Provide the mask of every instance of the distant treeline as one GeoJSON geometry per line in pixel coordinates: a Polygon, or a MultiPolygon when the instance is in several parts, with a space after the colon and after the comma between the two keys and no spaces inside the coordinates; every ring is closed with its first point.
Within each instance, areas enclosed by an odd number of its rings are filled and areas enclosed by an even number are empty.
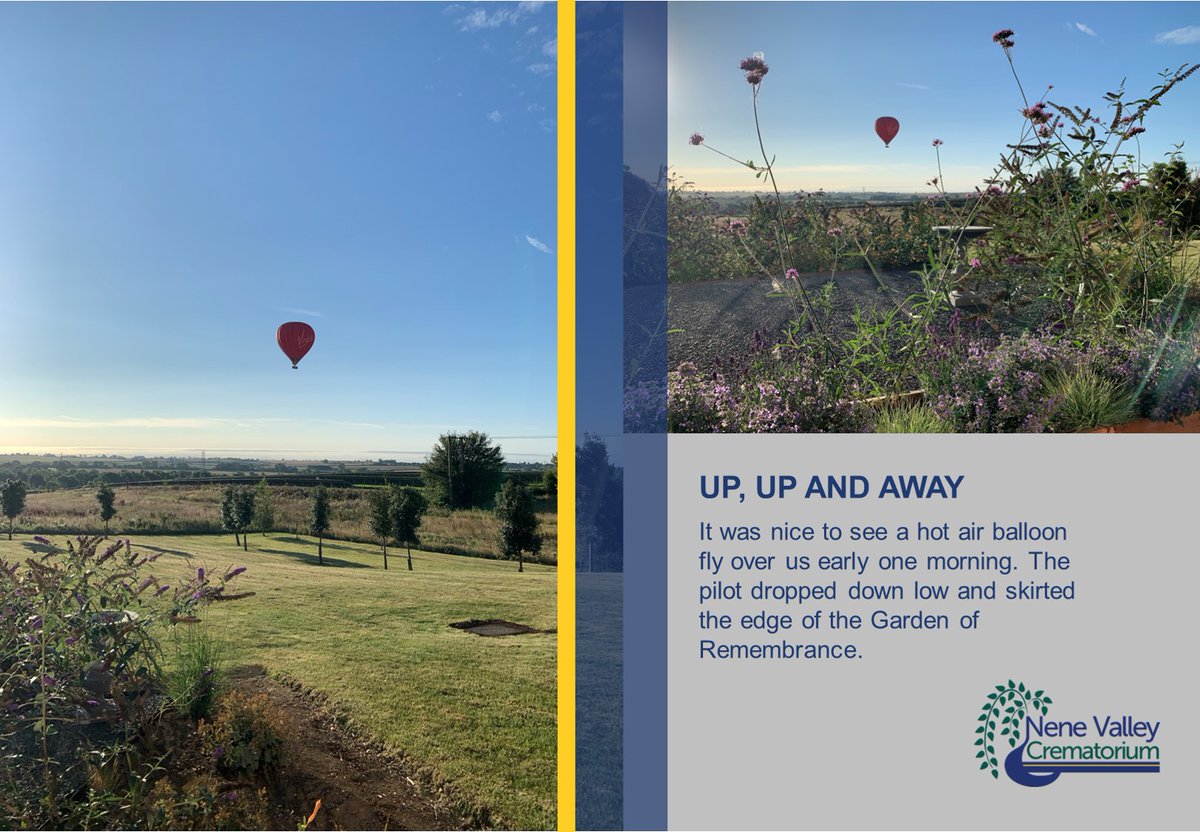
{"type": "MultiPolygon", "coordinates": [[[[86,487],[100,481],[113,485],[152,485],[176,483],[202,484],[208,483],[253,485],[265,478],[270,485],[312,486],[320,483],[335,487],[378,486],[393,483],[404,485],[421,485],[420,467],[400,467],[388,470],[353,469],[341,465],[317,463],[300,467],[281,463],[255,468],[248,463],[233,470],[215,466],[207,470],[185,470],[158,468],[107,467],[98,463],[84,464],[79,467],[50,465],[42,461],[33,461],[23,464],[18,459],[0,463],[0,481],[11,477],[25,482],[30,491],[52,491],[86,487]]],[[[519,464],[506,467],[505,478],[516,480],[529,488],[541,483],[545,466],[519,464]]]]}

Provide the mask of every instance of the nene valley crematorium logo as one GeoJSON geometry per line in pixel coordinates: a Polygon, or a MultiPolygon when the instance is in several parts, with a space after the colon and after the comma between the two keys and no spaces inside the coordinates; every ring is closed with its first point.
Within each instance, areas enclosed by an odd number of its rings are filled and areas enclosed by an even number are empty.
{"type": "Polygon", "coordinates": [[[1136,718],[1132,715],[1092,714],[1067,720],[1049,718],[1049,708],[1054,702],[1046,693],[1009,680],[990,693],[977,718],[975,746],[980,769],[999,779],[1001,766],[997,753],[997,745],[1004,755],[1003,770],[1010,779],[1023,786],[1036,787],[1052,784],[1061,774],[1083,772],[1156,773],[1160,771],[1161,751],[1157,743],[1161,721],[1136,718]]]}

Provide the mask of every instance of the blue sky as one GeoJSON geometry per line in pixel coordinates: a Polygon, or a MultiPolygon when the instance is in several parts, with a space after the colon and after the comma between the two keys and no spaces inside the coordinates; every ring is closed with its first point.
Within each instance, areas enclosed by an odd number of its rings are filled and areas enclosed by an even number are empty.
{"type": "MultiPolygon", "coordinates": [[[[675,172],[709,190],[754,189],[753,174],[687,141],[698,130],[709,144],[741,159],[757,156],[750,87],[737,67],[743,58],[762,51],[769,68],[758,99],[768,153],[774,153],[781,188],[928,191],[924,183],[937,175],[932,140],[940,137],[943,169],[950,190],[971,190],[991,171],[1005,144],[1015,141],[1021,132],[1021,98],[1001,48],[990,41],[993,32],[1007,27],[1015,31],[1014,63],[1032,102],[1052,83],[1051,101],[1103,110],[1103,95],[1126,79],[1126,89],[1140,98],[1159,82],[1158,71],[1200,61],[1200,3],[984,3],[674,3],[669,10],[669,160],[675,172]],[[901,121],[901,132],[888,150],[875,135],[873,124],[883,114],[901,121]]],[[[1147,119],[1140,143],[1143,163],[1158,161],[1174,144],[1187,140],[1184,154],[1194,168],[1200,159],[1200,78],[1198,74],[1174,89],[1147,119]]]]}
{"type": "Polygon", "coordinates": [[[0,4],[0,341],[0,450],[109,449],[141,452],[420,459],[446,429],[490,432],[514,461],[546,461],[555,446],[555,12],[552,4],[0,4]],[[303,319],[316,327],[316,344],[296,371],[273,343],[278,324],[303,319]]]}

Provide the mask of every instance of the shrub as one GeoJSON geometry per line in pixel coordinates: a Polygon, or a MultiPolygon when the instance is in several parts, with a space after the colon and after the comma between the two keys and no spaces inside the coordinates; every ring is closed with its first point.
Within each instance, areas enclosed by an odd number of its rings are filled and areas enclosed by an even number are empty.
{"type": "Polygon", "coordinates": [[[981,339],[969,339],[949,351],[939,363],[944,372],[928,374],[926,383],[934,411],[960,432],[1043,432],[1059,402],[1047,394],[1043,379],[1052,375],[1069,362],[1062,344],[1048,336],[1027,334],[1018,337],[1002,336],[994,346],[981,339]]]}
{"type": "Polygon", "coordinates": [[[178,711],[193,720],[205,719],[211,716],[218,697],[225,683],[225,653],[223,645],[198,624],[184,629],[175,639],[175,659],[173,667],[166,675],[166,690],[178,711]]]}
{"type": "Polygon", "coordinates": [[[881,410],[874,426],[875,433],[944,433],[952,431],[951,425],[940,416],[931,406],[924,404],[904,404],[886,407],[881,410]]]}
{"type": "Polygon", "coordinates": [[[1118,381],[1103,375],[1093,367],[1084,366],[1062,370],[1048,380],[1046,389],[1048,398],[1058,403],[1051,416],[1050,428],[1059,432],[1079,432],[1128,421],[1136,411],[1136,396],[1118,381]]]}
{"type": "Polygon", "coordinates": [[[201,735],[220,772],[230,775],[247,775],[270,774],[277,770],[284,757],[284,722],[281,714],[264,694],[251,696],[234,690],[221,699],[215,716],[210,723],[201,723],[201,735]]]}
{"type": "Polygon", "coordinates": [[[705,376],[698,373],[694,365],[686,364],[668,375],[668,409],[671,431],[678,432],[781,433],[808,432],[862,432],[870,425],[870,408],[859,400],[860,392],[856,383],[847,379],[834,368],[824,367],[810,352],[787,350],[776,356],[761,354],[751,357],[741,365],[719,370],[705,376]]]}

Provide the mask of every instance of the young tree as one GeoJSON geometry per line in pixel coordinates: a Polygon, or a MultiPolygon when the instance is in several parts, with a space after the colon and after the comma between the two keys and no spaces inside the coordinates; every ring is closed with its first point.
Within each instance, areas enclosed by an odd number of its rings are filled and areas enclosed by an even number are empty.
{"type": "Polygon", "coordinates": [[[8,540],[12,539],[14,523],[16,518],[24,511],[27,491],[25,483],[21,480],[10,478],[0,484],[0,508],[5,516],[9,521],[8,540]]]}
{"type": "Polygon", "coordinates": [[[505,482],[495,501],[495,513],[501,522],[500,545],[502,555],[507,559],[517,558],[519,566],[518,571],[523,572],[523,552],[537,553],[541,550],[542,537],[539,530],[540,524],[534,512],[532,498],[528,491],[518,482],[511,479],[505,482]]]}
{"type": "Polygon", "coordinates": [[[501,480],[504,460],[500,446],[493,444],[487,434],[475,430],[464,434],[446,434],[441,436],[422,467],[422,478],[435,502],[450,509],[481,507],[495,494],[501,480]]]}
{"type": "Polygon", "coordinates": [[[115,499],[115,493],[108,483],[103,481],[98,481],[95,497],[99,505],[100,512],[100,516],[105,525],[105,537],[109,532],[109,522],[117,513],[114,503],[115,499]]]}
{"type": "Polygon", "coordinates": [[[392,531],[397,545],[404,545],[406,549],[408,570],[413,572],[413,564],[410,547],[420,544],[418,532],[424,514],[428,507],[428,502],[417,488],[393,486],[390,503],[392,514],[391,519],[392,531]]]}
{"type": "Polygon", "coordinates": [[[314,489],[310,517],[310,533],[318,538],[318,554],[319,564],[323,566],[323,536],[328,530],[330,525],[328,493],[324,485],[319,485],[314,489]]]}
{"type": "Polygon", "coordinates": [[[235,534],[235,543],[240,546],[241,542],[239,531],[240,527],[237,521],[236,504],[236,488],[232,485],[226,485],[222,491],[222,499],[220,505],[220,513],[222,528],[235,534]]]}
{"type": "Polygon", "coordinates": [[[384,568],[388,570],[387,544],[393,530],[392,515],[392,495],[389,488],[374,489],[370,496],[369,515],[370,530],[373,536],[379,539],[382,548],[384,568]]]}
{"type": "Polygon", "coordinates": [[[253,525],[264,535],[269,531],[273,530],[275,523],[275,518],[272,498],[269,484],[264,476],[257,485],[254,494],[254,514],[253,525]]]}
{"type": "Polygon", "coordinates": [[[542,483],[544,489],[547,496],[552,499],[557,496],[558,484],[558,467],[557,452],[551,458],[549,467],[543,472],[542,483]]]}
{"type": "Polygon", "coordinates": [[[243,550],[248,552],[248,533],[253,523],[255,510],[255,504],[254,493],[247,488],[238,488],[235,492],[233,503],[234,522],[237,530],[241,532],[241,539],[243,550]]]}

